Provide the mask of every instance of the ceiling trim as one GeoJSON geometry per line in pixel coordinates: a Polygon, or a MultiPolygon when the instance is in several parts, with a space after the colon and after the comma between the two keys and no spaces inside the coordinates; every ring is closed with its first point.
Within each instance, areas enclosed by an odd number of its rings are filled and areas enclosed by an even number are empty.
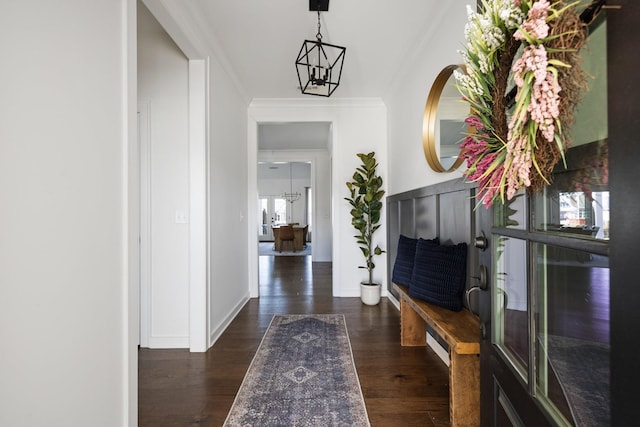
{"type": "Polygon", "coordinates": [[[380,98],[329,98],[325,99],[285,98],[255,98],[249,103],[249,108],[253,109],[272,108],[316,108],[337,107],[378,108],[381,106],[385,106],[384,101],[380,98]]]}

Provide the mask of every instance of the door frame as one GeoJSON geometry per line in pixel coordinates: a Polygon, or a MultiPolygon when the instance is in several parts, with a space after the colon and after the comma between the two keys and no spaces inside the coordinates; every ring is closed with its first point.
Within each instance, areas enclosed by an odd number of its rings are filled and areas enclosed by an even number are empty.
{"type": "MultiPolygon", "coordinates": [[[[209,161],[209,119],[210,87],[209,83],[210,65],[209,57],[204,54],[205,50],[195,44],[184,32],[172,13],[170,5],[145,2],[145,5],[188,59],[189,131],[188,147],[189,169],[189,196],[188,200],[189,210],[187,217],[189,227],[188,236],[188,249],[189,291],[188,289],[189,311],[188,347],[191,352],[205,352],[209,346],[210,313],[209,303],[210,273],[209,252],[210,254],[209,217],[210,206],[209,193],[210,168],[209,161]]],[[[140,215],[140,230],[148,229],[150,222],[149,217],[140,215]]],[[[142,324],[143,305],[150,302],[140,300],[136,308],[142,324]]],[[[144,255],[137,253],[137,262],[140,267],[144,255]]],[[[147,286],[147,293],[149,285],[140,283],[138,293],[143,294],[142,286],[147,286]]],[[[133,44],[137,44],[137,33],[131,39],[133,44]]],[[[130,190],[138,194],[139,188],[130,190]]],[[[133,78],[137,79],[137,70],[133,78]]],[[[144,329],[140,327],[140,331],[144,334],[144,329]]],[[[140,151],[140,156],[146,155],[140,151]]],[[[139,161],[136,167],[140,168],[139,161]]],[[[147,307],[147,316],[150,311],[147,307]]],[[[137,8],[135,1],[133,7],[137,8]]]]}
{"type": "Polygon", "coordinates": [[[189,348],[191,352],[205,352],[209,347],[209,288],[210,266],[209,260],[210,246],[210,209],[209,184],[210,180],[209,159],[209,120],[208,116],[209,94],[208,76],[209,72],[209,58],[203,59],[189,59],[189,223],[189,348]]]}
{"type": "Polygon", "coordinates": [[[640,382],[640,371],[634,356],[640,348],[638,337],[640,333],[640,293],[637,288],[637,279],[640,275],[640,264],[638,260],[638,238],[640,203],[637,186],[640,181],[640,169],[638,165],[640,154],[637,132],[640,114],[640,87],[638,79],[630,78],[631,70],[637,70],[640,65],[640,58],[637,54],[637,47],[640,42],[640,3],[633,0],[620,0],[612,3],[621,7],[607,10],[608,40],[608,102],[609,140],[619,143],[609,143],[609,164],[616,166],[609,171],[611,201],[610,208],[611,227],[610,261],[611,381],[611,404],[612,426],[634,425],[638,419],[637,386],[640,382]]]}
{"type": "MultiPolygon", "coordinates": [[[[257,170],[258,161],[311,162],[311,188],[318,189],[317,170],[321,162],[320,158],[326,155],[328,159],[329,175],[332,175],[332,163],[331,150],[327,151],[315,149],[303,150],[270,150],[268,158],[264,158],[258,154],[258,125],[262,123],[307,122],[331,122],[329,148],[335,136],[335,127],[331,118],[319,117],[313,114],[309,117],[293,119],[293,114],[285,113],[279,119],[268,113],[263,121],[251,114],[251,106],[248,122],[247,144],[248,164],[248,211],[253,219],[258,209],[258,193],[257,170]]],[[[256,220],[247,221],[248,231],[248,261],[249,293],[250,299],[259,297],[258,233],[256,231],[256,220]]],[[[317,236],[319,223],[318,210],[318,203],[319,191],[312,191],[312,209],[311,216],[314,227],[314,236],[317,236]]],[[[329,219],[328,229],[320,229],[320,232],[332,234],[332,213],[329,219]]],[[[333,189],[330,185],[329,189],[330,209],[333,213],[333,205],[331,201],[333,189]]],[[[312,257],[315,262],[318,253],[314,246],[312,257]]],[[[316,237],[313,242],[318,242],[316,237]]]]}
{"type": "Polygon", "coordinates": [[[149,279],[151,274],[150,251],[151,220],[150,187],[150,130],[149,107],[148,102],[138,103],[138,164],[139,190],[139,244],[138,248],[139,280],[139,308],[138,312],[139,320],[139,345],[144,348],[149,347],[150,327],[150,303],[149,299],[150,289],[149,279]]]}
{"type": "MultiPolygon", "coordinates": [[[[188,230],[189,312],[188,348],[192,352],[205,352],[209,346],[209,300],[208,295],[210,270],[209,261],[209,176],[208,120],[207,116],[208,94],[208,85],[207,78],[209,65],[207,59],[188,60],[189,86],[189,138],[188,142],[189,172],[189,197],[188,230]]],[[[139,306],[139,345],[148,348],[151,334],[151,296],[152,292],[151,273],[151,246],[152,232],[151,209],[151,171],[150,106],[147,102],[138,104],[140,124],[139,135],[139,185],[140,203],[139,290],[140,299],[139,306]]]]}

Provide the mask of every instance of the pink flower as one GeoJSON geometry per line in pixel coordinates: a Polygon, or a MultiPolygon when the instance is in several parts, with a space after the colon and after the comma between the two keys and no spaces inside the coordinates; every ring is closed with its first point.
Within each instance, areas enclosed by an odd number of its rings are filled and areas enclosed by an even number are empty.
{"type": "Polygon", "coordinates": [[[512,139],[511,132],[509,136],[510,140],[507,144],[507,152],[505,160],[505,164],[509,165],[506,171],[507,199],[510,200],[522,186],[527,187],[531,185],[530,178],[530,171],[532,164],[532,148],[526,135],[523,136],[519,135],[512,139]]]}
{"type": "Polygon", "coordinates": [[[538,123],[540,131],[545,139],[550,142],[553,142],[555,134],[555,121],[559,115],[559,108],[560,100],[559,93],[561,89],[552,72],[548,71],[544,80],[539,84],[534,84],[530,103],[527,109],[530,115],[531,119],[538,123]]]}
{"type": "Polygon", "coordinates": [[[516,60],[512,67],[515,82],[518,87],[522,87],[524,84],[524,75],[530,71],[534,73],[536,83],[540,84],[546,77],[547,72],[546,68],[548,64],[547,52],[543,45],[537,47],[530,45],[525,48],[521,57],[516,60]]]}
{"type": "Polygon", "coordinates": [[[502,163],[494,169],[491,173],[486,173],[494,166],[497,161],[498,153],[492,150],[486,141],[481,140],[477,140],[472,137],[467,137],[461,146],[462,148],[462,155],[466,158],[467,164],[467,170],[465,173],[470,180],[478,183],[479,190],[477,197],[482,202],[485,207],[489,207],[493,202],[500,187],[500,183],[504,170],[502,163]]]}
{"type": "Polygon", "coordinates": [[[493,171],[490,175],[479,181],[479,189],[478,193],[477,198],[482,201],[483,205],[487,208],[491,206],[494,200],[498,197],[500,188],[500,182],[504,173],[503,165],[501,165],[493,171]]]}
{"type": "Polygon", "coordinates": [[[480,118],[474,115],[473,116],[469,116],[465,119],[465,123],[470,126],[474,128],[478,131],[483,130],[484,126],[480,118]]]}
{"type": "Polygon", "coordinates": [[[460,145],[460,147],[465,154],[472,157],[478,157],[484,153],[488,148],[487,142],[482,139],[482,135],[470,135],[465,137],[463,141],[460,145]]]}
{"type": "Polygon", "coordinates": [[[518,40],[525,40],[524,31],[531,37],[537,40],[543,39],[547,37],[549,33],[549,26],[546,21],[550,7],[550,3],[545,0],[540,1],[536,1],[528,12],[528,18],[514,34],[514,38],[518,40]]]}
{"type": "MultiPolygon", "coordinates": [[[[523,87],[526,75],[531,72],[535,75],[527,111],[531,120],[537,123],[544,138],[551,143],[554,139],[555,133],[555,121],[558,117],[560,100],[559,93],[561,89],[553,73],[547,70],[548,62],[546,49],[541,45],[537,47],[530,45],[525,48],[522,55],[513,65],[514,81],[519,88],[523,87]]],[[[509,125],[510,130],[514,128],[517,120],[522,119],[521,114],[514,114],[509,125]]],[[[516,97],[520,97],[520,89],[516,97]]]]}
{"type": "Polygon", "coordinates": [[[546,19],[548,15],[548,12],[550,8],[550,2],[546,0],[537,0],[532,6],[528,13],[528,17],[531,19],[546,19]]]}

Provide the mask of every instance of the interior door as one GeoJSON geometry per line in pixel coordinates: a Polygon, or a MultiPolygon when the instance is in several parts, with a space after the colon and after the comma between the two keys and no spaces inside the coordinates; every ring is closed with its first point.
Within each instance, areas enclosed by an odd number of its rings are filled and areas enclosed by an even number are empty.
{"type": "Polygon", "coordinates": [[[477,225],[488,238],[487,249],[480,252],[479,258],[488,288],[480,294],[481,341],[481,417],[483,426],[611,426],[610,353],[609,185],[607,101],[612,98],[607,89],[607,33],[606,16],[602,12],[591,25],[588,44],[584,51],[582,65],[590,76],[589,87],[577,112],[572,134],[573,145],[566,154],[567,168],[560,161],[551,184],[545,190],[534,195],[519,194],[504,204],[497,203],[489,210],[479,208],[477,225]]]}

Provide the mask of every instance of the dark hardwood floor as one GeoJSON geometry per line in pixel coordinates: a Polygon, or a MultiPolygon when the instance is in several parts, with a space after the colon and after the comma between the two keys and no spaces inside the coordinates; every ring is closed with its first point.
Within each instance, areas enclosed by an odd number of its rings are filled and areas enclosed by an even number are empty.
{"type": "Polygon", "coordinates": [[[139,354],[139,426],[221,426],[225,419],[256,350],[274,314],[341,313],[345,315],[353,353],[367,409],[372,426],[410,426],[441,427],[449,425],[448,402],[448,369],[433,352],[424,348],[401,348],[399,340],[399,311],[384,297],[378,306],[371,307],[363,305],[358,298],[332,298],[331,293],[331,263],[311,263],[311,257],[272,257],[260,256],[260,299],[251,299],[212,348],[205,353],[190,353],[186,350],[160,350],[140,349],[139,354]]]}

